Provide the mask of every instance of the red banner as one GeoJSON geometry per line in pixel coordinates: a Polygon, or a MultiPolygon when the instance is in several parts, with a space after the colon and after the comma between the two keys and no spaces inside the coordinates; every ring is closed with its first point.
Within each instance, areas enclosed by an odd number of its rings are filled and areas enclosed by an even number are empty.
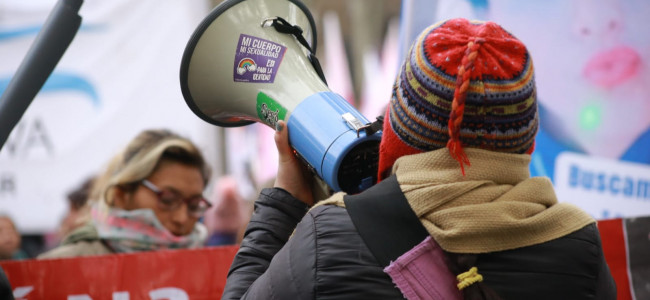
{"type": "Polygon", "coordinates": [[[602,241],[604,254],[617,286],[617,300],[623,300],[634,299],[632,300],[650,299],[650,255],[650,216],[645,217],[617,219],[599,221],[598,225],[602,241]]]}
{"type": "MultiPolygon", "coordinates": [[[[79,300],[102,299],[121,300],[144,299],[161,300],[214,299],[220,298],[224,288],[228,270],[238,248],[237,246],[227,246],[188,250],[177,250],[62,259],[42,260],[8,261],[0,262],[11,283],[16,299],[56,299],[79,300]]],[[[619,300],[632,299],[650,299],[650,292],[645,288],[650,281],[650,260],[647,255],[650,251],[650,217],[639,218],[619,219],[599,221],[598,225],[602,240],[605,256],[617,286],[619,300]]]]}
{"type": "Polygon", "coordinates": [[[622,219],[613,219],[611,220],[598,221],[598,225],[604,254],[612,275],[616,283],[617,289],[617,299],[620,300],[634,299],[631,297],[628,273],[627,255],[624,230],[623,229],[623,223],[622,219]]]}
{"type": "Polygon", "coordinates": [[[43,260],[8,261],[0,263],[8,277],[13,288],[16,299],[63,299],[74,300],[107,299],[118,300],[149,299],[156,300],[217,299],[221,297],[225,283],[228,270],[238,248],[234,245],[224,247],[214,247],[192,250],[173,250],[128,254],[119,254],[102,256],[43,260]]]}

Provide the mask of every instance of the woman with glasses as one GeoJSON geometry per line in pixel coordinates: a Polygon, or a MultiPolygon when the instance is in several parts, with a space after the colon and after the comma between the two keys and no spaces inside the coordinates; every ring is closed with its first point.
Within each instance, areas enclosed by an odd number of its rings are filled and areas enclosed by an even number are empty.
{"type": "Polygon", "coordinates": [[[126,148],[112,159],[103,175],[95,182],[88,216],[85,225],[70,233],[62,242],[61,246],[42,254],[38,258],[52,258],[97,255],[115,253],[198,247],[203,244],[207,235],[205,227],[198,221],[211,204],[203,197],[203,191],[209,179],[209,168],[198,148],[190,141],[166,130],[147,130],[135,137],[126,148]]]}

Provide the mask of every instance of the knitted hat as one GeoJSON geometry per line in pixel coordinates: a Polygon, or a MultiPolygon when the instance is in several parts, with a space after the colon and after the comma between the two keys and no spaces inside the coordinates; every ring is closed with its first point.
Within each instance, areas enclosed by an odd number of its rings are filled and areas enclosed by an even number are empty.
{"type": "Polygon", "coordinates": [[[538,127],[537,104],[532,62],[524,44],[497,24],[490,22],[469,21],[465,19],[452,19],[432,26],[423,31],[412,46],[396,79],[391,100],[386,112],[380,151],[378,176],[380,180],[388,176],[396,159],[403,156],[447,147],[451,156],[459,162],[461,171],[465,174],[465,165],[471,165],[463,149],[469,147],[511,153],[531,153],[534,147],[534,140],[538,127]]]}

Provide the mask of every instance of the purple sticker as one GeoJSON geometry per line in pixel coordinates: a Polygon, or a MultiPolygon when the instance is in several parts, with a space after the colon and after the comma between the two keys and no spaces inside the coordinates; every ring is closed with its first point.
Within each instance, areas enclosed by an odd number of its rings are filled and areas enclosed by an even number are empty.
{"type": "Polygon", "coordinates": [[[237,47],[234,64],[234,81],[239,82],[266,83],[273,83],[277,71],[286,51],[286,47],[270,41],[252,36],[241,34],[239,40],[237,47]]]}

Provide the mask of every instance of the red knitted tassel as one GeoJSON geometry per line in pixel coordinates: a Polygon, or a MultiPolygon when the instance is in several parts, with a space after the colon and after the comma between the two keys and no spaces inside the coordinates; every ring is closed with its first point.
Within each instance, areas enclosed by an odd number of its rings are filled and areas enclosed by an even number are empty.
{"type": "Polygon", "coordinates": [[[464,164],[471,166],[470,162],[461,144],[461,141],[457,139],[449,139],[447,145],[448,150],[449,148],[449,152],[452,157],[453,158],[459,162],[460,166],[463,176],[465,176],[464,164]]]}

